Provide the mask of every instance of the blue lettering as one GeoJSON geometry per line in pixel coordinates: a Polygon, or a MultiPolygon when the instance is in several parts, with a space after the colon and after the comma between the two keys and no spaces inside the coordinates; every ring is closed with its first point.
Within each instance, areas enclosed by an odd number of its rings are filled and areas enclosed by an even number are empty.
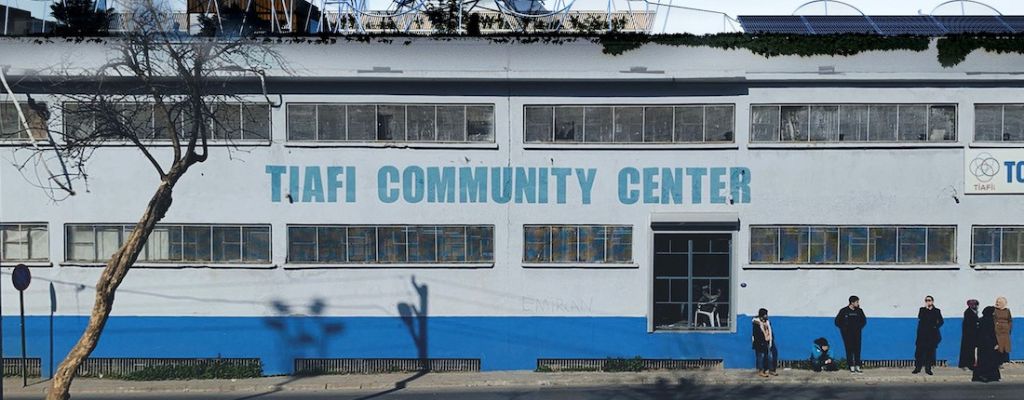
{"type": "Polygon", "coordinates": [[[290,202],[294,202],[299,201],[299,172],[300,170],[298,166],[289,166],[289,176],[290,192],[288,195],[290,198],[290,202]]]}
{"type": "Polygon", "coordinates": [[[403,184],[403,197],[406,202],[411,203],[418,203],[422,201],[424,197],[424,172],[422,168],[417,166],[410,166],[405,168],[402,178],[403,184]]]}
{"type": "Polygon", "coordinates": [[[459,170],[460,202],[463,203],[469,202],[474,203],[479,202],[486,203],[487,193],[487,167],[461,167],[459,170]]]}
{"type": "Polygon", "coordinates": [[[395,203],[399,198],[399,190],[390,187],[391,184],[396,183],[399,179],[399,172],[397,168],[393,166],[383,166],[378,171],[377,177],[378,187],[378,196],[380,201],[384,203],[395,203]]]}
{"type": "Polygon", "coordinates": [[[271,202],[281,202],[281,177],[286,171],[285,166],[273,165],[267,165],[265,168],[266,173],[271,175],[271,202]]]}
{"type": "Polygon", "coordinates": [[[548,168],[542,168],[539,168],[538,179],[538,202],[542,204],[548,203],[548,193],[549,189],[548,182],[548,168]]]}
{"type": "Polygon", "coordinates": [[[356,170],[354,166],[349,166],[345,168],[346,188],[346,203],[356,203],[356,170]]]}
{"type": "Polygon", "coordinates": [[[631,189],[629,185],[634,185],[638,183],[640,179],[640,173],[636,168],[626,167],[619,171],[618,188],[620,202],[624,204],[635,204],[639,199],[639,191],[635,189],[631,189]]]}
{"type": "Polygon", "coordinates": [[[658,168],[651,167],[642,169],[643,175],[643,182],[644,204],[657,204],[659,199],[655,192],[658,188],[658,183],[655,179],[658,174],[658,168]]]}
{"type": "Polygon", "coordinates": [[[337,202],[337,190],[344,186],[339,178],[343,173],[344,169],[342,167],[334,166],[328,166],[327,169],[327,201],[332,203],[337,202]]]}
{"type": "Polygon", "coordinates": [[[722,194],[722,190],[726,188],[726,184],[723,180],[727,172],[727,168],[718,167],[710,168],[710,202],[714,204],[723,204],[726,202],[726,198],[722,194]]]}
{"type": "Polygon", "coordinates": [[[686,168],[686,174],[691,177],[691,198],[692,204],[701,204],[702,200],[702,177],[707,175],[707,168],[686,168]]]}
{"type": "Polygon", "coordinates": [[[516,174],[515,181],[515,203],[523,203],[524,197],[527,203],[536,203],[537,181],[537,173],[536,168],[529,168],[517,167],[515,170],[516,174]]]}
{"type": "Polygon", "coordinates": [[[661,204],[682,204],[683,186],[684,177],[682,168],[677,168],[673,169],[669,168],[663,168],[661,174],[661,183],[662,187],[661,196],[661,204]]]}
{"type": "Polygon", "coordinates": [[[566,179],[568,175],[572,174],[572,169],[568,168],[552,168],[551,173],[555,178],[556,190],[556,200],[558,204],[566,204],[566,179]]]}
{"type": "Polygon", "coordinates": [[[440,202],[455,203],[455,167],[445,167],[441,168],[435,167],[427,168],[427,202],[430,203],[440,202]]]}
{"type": "Polygon", "coordinates": [[[576,173],[580,187],[582,199],[582,204],[591,204],[591,194],[596,177],[597,170],[594,168],[587,169],[577,168],[576,173]]]}
{"type": "Polygon", "coordinates": [[[324,202],[323,184],[319,166],[307,166],[305,169],[305,176],[303,188],[302,202],[324,202]]]}
{"type": "Polygon", "coordinates": [[[1024,161],[1018,161],[1016,165],[1017,178],[1016,178],[1018,183],[1024,183],[1024,161]]]}
{"type": "Polygon", "coordinates": [[[750,202],[750,172],[748,168],[744,167],[735,167],[730,170],[731,178],[730,176],[731,196],[734,202],[746,204],[750,202]]]}
{"type": "Polygon", "coordinates": [[[512,176],[513,172],[511,167],[495,167],[491,169],[492,198],[496,203],[503,204],[507,203],[511,200],[512,194],[512,176]]]}
{"type": "Polygon", "coordinates": [[[1004,161],[1004,165],[1006,166],[1007,178],[1007,183],[1012,183],[1014,178],[1013,173],[1013,169],[1016,163],[1015,161],[1004,161]]]}

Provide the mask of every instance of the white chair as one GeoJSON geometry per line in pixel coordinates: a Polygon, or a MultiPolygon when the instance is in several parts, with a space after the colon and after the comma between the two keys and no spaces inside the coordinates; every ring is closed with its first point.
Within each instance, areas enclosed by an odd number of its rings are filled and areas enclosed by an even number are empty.
{"type": "Polygon", "coordinates": [[[695,326],[703,326],[703,323],[698,323],[700,320],[700,316],[702,315],[706,316],[709,322],[711,327],[716,328],[721,326],[720,320],[717,311],[717,304],[711,304],[713,308],[709,311],[702,311],[701,307],[708,303],[697,303],[697,309],[695,312],[694,318],[695,326]]]}

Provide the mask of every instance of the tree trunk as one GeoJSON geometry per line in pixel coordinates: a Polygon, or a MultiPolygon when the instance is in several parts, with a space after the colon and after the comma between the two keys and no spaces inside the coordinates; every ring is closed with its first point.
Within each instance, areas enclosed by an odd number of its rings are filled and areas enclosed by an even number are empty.
{"type": "Polygon", "coordinates": [[[79,366],[95,349],[112,309],[116,291],[140,253],[157,222],[161,220],[171,205],[173,188],[177,180],[186,170],[187,166],[175,165],[161,183],[149,202],[142,217],[124,243],[107,263],[96,285],[96,293],[94,305],[85,331],[58,368],[51,381],[51,385],[46,400],[70,400],[70,387],[79,366]]]}

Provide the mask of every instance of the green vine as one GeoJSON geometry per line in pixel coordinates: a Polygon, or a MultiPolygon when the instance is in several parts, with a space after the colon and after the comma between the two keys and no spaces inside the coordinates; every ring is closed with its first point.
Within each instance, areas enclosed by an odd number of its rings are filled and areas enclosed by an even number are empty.
{"type": "Polygon", "coordinates": [[[789,56],[793,55],[806,57],[822,55],[835,56],[848,56],[867,51],[888,51],[899,50],[924,51],[929,48],[929,38],[921,36],[886,36],[851,34],[835,35],[758,35],[739,33],[726,33],[709,35],[678,34],[672,35],[616,34],[600,36],[597,40],[603,47],[603,52],[612,55],[618,55],[650,43],[673,46],[710,47],[730,50],[744,49],[766,57],[789,56]]]}
{"type": "Polygon", "coordinates": [[[999,36],[995,35],[957,35],[939,38],[937,42],[938,60],[943,67],[951,67],[963,62],[970,53],[979,49],[1000,54],[1024,54],[1024,36],[1018,35],[999,36]]]}

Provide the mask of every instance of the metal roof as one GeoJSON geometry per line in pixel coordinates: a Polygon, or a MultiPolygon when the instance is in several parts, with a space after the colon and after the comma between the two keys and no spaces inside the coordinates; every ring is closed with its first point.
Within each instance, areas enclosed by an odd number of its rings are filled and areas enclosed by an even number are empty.
{"type": "Polygon", "coordinates": [[[936,36],[960,33],[991,33],[1000,34],[1024,32],[1024,16],[1005,16],[995,15],[973,16],[933,16],[929,15],[889,16],[848,15],[840,16],[814,15],[804,16],[794,15],[790,16],[739,16],[738,20],[745,32],[752,33],[803,34],[805,35],[853,33],[885,35],[921,35],[936,36]]]}

